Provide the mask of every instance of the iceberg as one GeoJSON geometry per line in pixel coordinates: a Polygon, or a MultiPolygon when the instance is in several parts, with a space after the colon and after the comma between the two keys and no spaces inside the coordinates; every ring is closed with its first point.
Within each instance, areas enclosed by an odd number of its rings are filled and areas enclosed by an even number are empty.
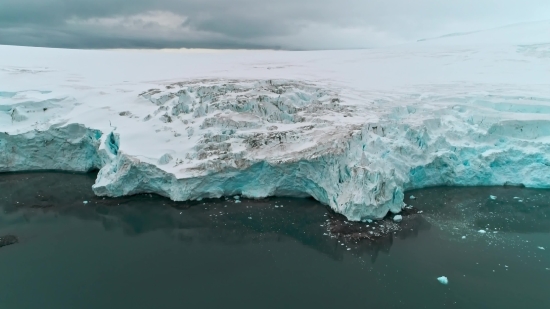
{"type": "MultiPolygon", "coordinates": [[[[289,52],[279,51],[238,51],[210,53],[143,51],[88,51],[0,46],[0,172],[31,170],[99,171],[93,190],[99,196],[119,196],[143,193],[155,193],[180,201],[223,197],[263,198],[270,196],[312,197],[353,221],[379,219],[390,213],[398,214],[405,206],[403,202],[405,190],[441,185],[468,186],[513,184],[536,188],[550,188],[550,56],[545,51],[550,41],[522,42],[521,46],[511,41],[508,45],[435,44],[434,40],[379,50],[289,52]]],[[[548,30],[550,25],[543,23],[536,27],[548,30]]]]}
{"type": "Polygon", "coordinates": [[[448,284],[448,278],[445,276],[440,276],[442,277],[438,277],[437,279],[441,284],[446,285],[448,284]]]}

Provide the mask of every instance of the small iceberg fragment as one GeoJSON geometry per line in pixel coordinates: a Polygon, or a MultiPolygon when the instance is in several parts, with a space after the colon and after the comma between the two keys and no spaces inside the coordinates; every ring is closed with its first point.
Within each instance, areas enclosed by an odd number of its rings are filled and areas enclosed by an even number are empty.
{"type": "Polygon", "coordinates": [[[446,285],[448,284],[448,278],[445,276],[440,276],[442,277],[438,277],[437,279],[441,284],[446,285]]]}
{"type": "Polygon", "coordinates": [[[401,222],[402,220],[403,219],[401,215],[396,215],[393,217],[393,221],[396,222],[401,222]]]}
{"type": "Polygon", "coordinates": [[[541,250],[545,250],[545,248],[541,246],[536,247],[541,250]]]}
{"type": "Polygon", "coordinates": [[[493,195],[491,195],[488,197],[492,200],[496,200],[497,197],[493,195]]]}
{"type": "Polygon", "coordinates": [[[83,204],[87,204],[89,202],[87,201],[83,201],[83,204]]]}
{"type": "Polygon", "coordinates": [[[479,230],[478,233],[483,234],[487,233],[486,232],[486,231],[482,229],[483,230],[479,230]]]}
{"type": "Polygon", "coordinates": [[[236,194],[233,198],[236,200],[239,200],[241,198],[237,195],[236,194]]]}
{"type": "Polygon", "coordinates": [[[462,236],[462,239],[466,239],[466,236],[462,236]]]}
{"type": "Polygon", "coordinates": [[[415,200],[417,198],[413,195],[411,195],[410,198],[411,200],[415,200]]]}

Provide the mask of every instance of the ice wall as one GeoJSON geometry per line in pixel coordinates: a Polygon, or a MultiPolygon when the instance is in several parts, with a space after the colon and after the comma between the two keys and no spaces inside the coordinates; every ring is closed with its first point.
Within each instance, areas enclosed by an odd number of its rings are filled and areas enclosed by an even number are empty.
{"type": "Polygon", "coordinates": [[[70,124],[62,127],[52,127],[44,131],[33,130],[25,133],[12,135],[8,133],[0,132],[0,172],[39,170],[53,170],[76,171],[85,172],[98,169],[103,165],[98,154],[99,141],[102,134],[99,130],[90,129],[80,124],[70,124]]]}
{"type": "MultiPolygon", "coordinates": [[[[471,135],[455,135],[451,128],[438,128],[441,132],[433,131],[423,126],[415,128],[394,123],[377,124],[376,130],[367,125],[350,132],[350,136],[329,147],[321,145],[306,156],[278,162],[267,160],[244,160],[236,167],[211,170],[200,176],[177,178],[152,165],[121,154],[101,171],[93,191],[100,195],[119,196],[144,192],[155,192],[177,200],[185,200],[241,194],[246,197],[259,198],[276,195],[297,196],[311,196],[352,220],[383,217],[388,211],[399,212],[403,205],[403,192],[409,189],[440,185],[476,186],[481,185],[523,185],[536,188],[550,188],[550,144],[526,140],[517,140],[500,134],[475,132],[477,141],[470,139],[471,135]]],[[[507,132],[514,135],[517,128],[512,126],[507,132]]]]}

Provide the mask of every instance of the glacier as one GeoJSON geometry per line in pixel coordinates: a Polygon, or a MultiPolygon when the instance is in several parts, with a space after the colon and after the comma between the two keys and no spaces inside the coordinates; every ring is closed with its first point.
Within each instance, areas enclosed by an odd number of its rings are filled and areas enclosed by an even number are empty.
{"type": "MultiPolygon", "coordinates": [[[[462,36],[458,45],[434,40],[385,49],[346,51],[291,52],[275,51],[226,51],[195,53],[180,51],[86,51],[0,46],[0,145],[0,172],[36,170],[99,171],[93,190],[99,196],[119,196],[143,193],[156,193],[177,201],[240,195],[249,198],[276,196],[312,197],[353,221],[379,219],[389,213],[399,213],[404,206],[403,199],[406,190],[439,185],[469,186],[488,185],[519,185],[537,188],[550,188],[550,54],[545,53],[550,42],[536,41],[492,45],[470,44],[462,36]]],[[[550,29],[548,22],[534,26],[550,29]]]]}

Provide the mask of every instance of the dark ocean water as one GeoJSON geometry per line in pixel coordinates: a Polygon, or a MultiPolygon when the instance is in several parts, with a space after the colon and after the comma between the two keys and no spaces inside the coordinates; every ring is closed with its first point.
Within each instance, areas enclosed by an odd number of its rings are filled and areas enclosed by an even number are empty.
{"type": "Polygon", "coordinates": [[[550,308],[550,190],[496,187],[452,188],[432,188],[407,192],[406,203],[422,210],[421,218],[413,227],[375,242],[351,242],[329,236],[325,223],[330,214],[326,207],[310,199],[277,198],[257,200],[218,199],[179,204],[153,194],[114,199],[95,197],[90,189],[96,175],[59,173],[0,174],[0,235],[15,234],[20,242],[0,248],[0,308],[344,308],[550,308]],[[449,284],[445,286],[436,280],[440,276],[448,276],[449,284]]]}

